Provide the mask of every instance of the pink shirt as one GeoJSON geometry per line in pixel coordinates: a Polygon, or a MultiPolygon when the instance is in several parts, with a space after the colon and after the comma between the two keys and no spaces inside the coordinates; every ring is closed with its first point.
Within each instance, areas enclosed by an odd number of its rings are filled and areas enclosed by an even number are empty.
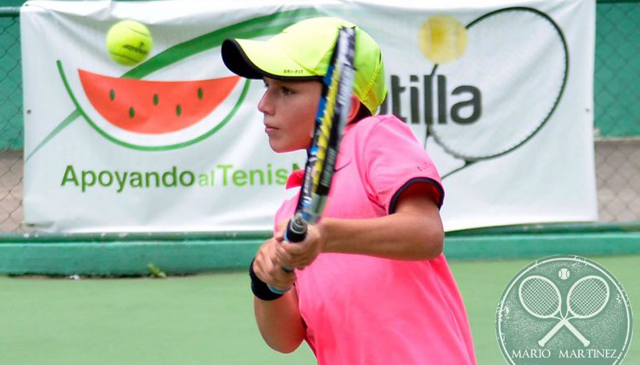
{"type": "MultiPolygon", "coordinates": [[[[321,365],[379,365],[475,364],[473,344],[464,305],[445,258],[442,254],[435,259],[418,261],[401,261],[362,255],[323,253],[304,271],[297,271],[296,288],[299,300],[299,308],[307,328],[306,339],[321,365]]],[[[378,116],[365,119],[355,124],[348,126],[343,139],[328,203],[323,216],[350,219],[374,218],[393,213],[398,195],[413,183],[421,182],[432,185],[434,198],[441,206],[443,193],[439,177],[433,162],[413,135],[409,127],[393,116],[378,116]]],[[[276,216],[276,223],[291,218],[297,202],[297,196],[283,203],[276,216]]],[[[299,185],[300,173],[293,173],[289,185],[299,185]]]]}

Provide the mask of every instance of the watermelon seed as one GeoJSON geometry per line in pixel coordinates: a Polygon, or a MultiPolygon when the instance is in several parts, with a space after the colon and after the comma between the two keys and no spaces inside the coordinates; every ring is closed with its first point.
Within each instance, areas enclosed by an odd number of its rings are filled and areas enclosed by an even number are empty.
{"type": "Polygon", "coordinates": [[[135,114],[135,111],[133,107],[130,107],[129,112],[129,114],[130,118],[134,118],[135,114]]]}
{"type": "Polygon", "coordinates": [[[158,105],[159,101],[159,98],[157,94],[154,94],[153,99],[153,103],[154,105],[158,105]]]}
{"type": "Polygon", "coordinates": [[[176,107],[176,113],[178,117],[181,115],[181,107],[182,106],[178,105],[176,107]]]}
{"type": "Polygon", "coordinates": [[[198,90],[198,98],[201,99],[203,98],[203,91],[201,87],[199,87],[198,90]]]}
{"type": "Polygon", "coordinates": [[[115,92],[112,88],[109,93],[110,100],[113,101],[115,98],[115,92]]]}

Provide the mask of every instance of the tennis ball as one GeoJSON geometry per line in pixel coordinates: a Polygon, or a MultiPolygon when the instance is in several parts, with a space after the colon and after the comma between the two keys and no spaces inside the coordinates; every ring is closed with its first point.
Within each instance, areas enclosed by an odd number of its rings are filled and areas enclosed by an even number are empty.
{"type": "Polygon", "coordinates": [[[560,279],[565,280],[567,280],[568,279],[570,275],[570,271],[566,268],[561,268],[559,271],[558,275],[560,279]]]}
{"type": "Polygon", "coordinates": [[[139,63],[147,57],[153,46],[153,40],[150,32],[146,26],[138,22],[131,20],[124,20],[117,23],[110,28],[107,34],[106,41],[107,48],[113,60],[123,65],[131,66],[139,63]]]}
{"type": "Polygon", "coordinates": [[[426,58],[437,64],[445,64],[453,62],[463,56],[466,51],[468,42],[468,38],[466,29],[462,23],[454,17],[449,15],[436,15],[428,19],[421,27],[419,31],[419,42],[420,48],[426,58]]]}

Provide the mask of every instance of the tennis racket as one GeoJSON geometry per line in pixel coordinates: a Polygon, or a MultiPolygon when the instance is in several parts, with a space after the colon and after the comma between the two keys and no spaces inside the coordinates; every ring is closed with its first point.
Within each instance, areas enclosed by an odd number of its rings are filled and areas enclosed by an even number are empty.
{"type": "Polygon", "coordinates": [[[537,275],[532,275],[523,280],[520,285],[518,293],[520,302],[523,307],[528,313],[537,318],[544,319],[558,319],[557,329],[552,329],[545,337],[545,342],[539,341],[539,345],[543,348],[546,343],[562,326],[566,326],[583,344],[586,348],[590,343],[572,324],[561,315],[562,299],[561,293],[555,284],[545,277],[537,275]],[[551,336],[548,334],[555,330],[551,336]]]}
{"type": "MultiPolygon", "coordinates": [[[[610,295],[610,290],[608,285],[604,279],[594,275],[581,278],[572,285],[567,295],[567,313],[539,342],[540,347],[544,347],[549,340],[563,327],[572,328],[570,324],[569,320],[574,318],[583,319],[588,319],[593,317],[600,313],[607,305],[610,295]]],[[[585,347],[589,345],[590,341],[586,340],[582,342],[585,347]]]]}
{"type": "MultiPolygon", "coordinates": [[[[355,28],[342,27],[339,32],[327,73],[322,79],[322,93],[317,112],[314,135],[311,146],[307,151],[307,158],[302,186],[294,216],[288,223],[285,234],[285,240],[293,243],[303,241],[306,237],[308,225],[316,223],[320,218],[325,208],[333,177],[340,143],[350,110],[351,97],[353,89],[355,46],[355,28]]],[[[283,290],[269,286],[274,293],[283,294],[283,290]]],[[[285,271],[292,272],[290,268],[282,267],[285,271]]]]}
{"type": "MultiPolygon", "coordinates": [[[[435,65],[431,74],[434,78],[439,74],[446,75],[448,85],[473,85],[482,90],[482,110],[473,111],[481,114],[478,120],[472,123],[437,120],[426,127],[425,146],[430,137],[448,154],[456,159],[443,175],[444,179],[478,162],[497,158],[512,152],[532,139],[550,119],[559,104],[566,85],[569,71],[569,51],[561,28],[546,14],[536,9],[525,7],[510,7],[488,13],[474,20],[467,25],[469,47],[464,56],[451,64],[435,65]]],[[[470,111],[463,106],[457,113],[463,116],[470,111]]],[[[456,88],[453,93],[463,92],[461,88],[456,88]]]]}

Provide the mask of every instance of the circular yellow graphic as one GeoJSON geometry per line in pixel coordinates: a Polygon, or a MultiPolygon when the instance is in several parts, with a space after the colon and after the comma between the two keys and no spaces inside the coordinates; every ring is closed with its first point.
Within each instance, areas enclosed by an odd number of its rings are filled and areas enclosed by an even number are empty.
{"type": "Polygon", "coordinates": [[[436,15],[428,19],[421,27],[419,31],[419,42],[420,48],[426,58],[437,64],[445,64],[453,62],[463,56],[467,48],[468,42],[467,30],[461,22],[454,17],[449,15],[436,15]]]}

